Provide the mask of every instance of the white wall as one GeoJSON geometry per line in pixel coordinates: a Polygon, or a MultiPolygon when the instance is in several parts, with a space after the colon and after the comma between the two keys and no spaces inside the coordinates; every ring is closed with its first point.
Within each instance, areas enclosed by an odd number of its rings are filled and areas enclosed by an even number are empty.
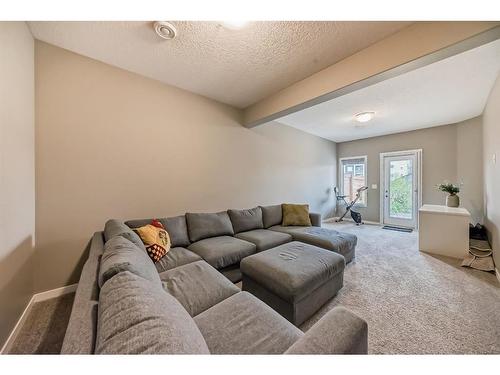
{"type": "Polygon", "coordinates": [[[494,258],[497,270],[500,269],[500,75],[496,81],[488,99],[483,115],[483,158],[484,162],[483,166],[484,176],[484,197],[485,225],[489,231],[494,253],[494,258]],[[492,161],[495,154],[496,162],[492,161]]]}
{"type": "Polygon", "coordinates": [[[37,41],[36,46],[36,128],[37,266],[35,282],[36,291],[53,288],[76,281],[78,277],[78,263],[86,243],[94,231],[101,230],[106,220],[112,218],[160,217],[181,214],[187,211],[212,211],[286,202],[308,202],[313,211],[330,214],[335,203],[328,191],[335,184],[336,168],[336,144],[277,123],[249,130],[241,125],[241,112],[220,103],[37,41]]]}
{"type": "Polygon", "coordinates": [[[0,22],[0,347],[4,342],[9,334],[33,293],[33,270],[32,263],[35,226],[35,206],[34,131],[34,40],[25,22],[0,22]]]}

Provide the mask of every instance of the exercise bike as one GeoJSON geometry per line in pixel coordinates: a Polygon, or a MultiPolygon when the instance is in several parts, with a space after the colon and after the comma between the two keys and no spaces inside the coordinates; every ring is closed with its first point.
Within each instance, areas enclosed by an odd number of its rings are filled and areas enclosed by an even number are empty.
{"type": "Polygon", "coordinates": [[[334,191],[336,196],[337,202],[342,201],[346,206],[344,214],[339,218],[334,221],[338,222],[343,221],[344,217],[350,212],[352,218],[357,225],[364,224],[362,220],[362,215],[358,212],[352,210],[352,208],[361,196],[362,192],[368,189],[367,185],[356,190],[355,198],[351,202],[347,202],[346,199],[347,195],[339,195],[337,187],[334,187],[334,191]]]}

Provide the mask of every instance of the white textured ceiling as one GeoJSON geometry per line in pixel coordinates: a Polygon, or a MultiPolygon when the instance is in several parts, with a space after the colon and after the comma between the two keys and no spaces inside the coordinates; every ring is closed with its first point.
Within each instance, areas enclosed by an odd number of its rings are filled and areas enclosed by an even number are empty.
{"type": "Polygon", "coordinates": [[[28,22],[35,38],[92,58],[214,99],[242,109],[388,36],[409,25],[409,22],[252,22],[242,30],[230,30],[223,27],[217,22],[197,22],[173,21],[179,35],[173,40],[167,41],[160,38],[154,33],[151,22],[28,22]]]}
{"type": "Polygon", "coordinates": [[[283,117],[276,121],[315,135],[338,142],[354,140],[459,122],[482,114],[490,91],[500,71],[500,39],[490,43],[362,89],[283,117]],[[361,124],[354,120],[354,114],[366,111],[376,111],[375,118],[369,122],[361,124]]]}

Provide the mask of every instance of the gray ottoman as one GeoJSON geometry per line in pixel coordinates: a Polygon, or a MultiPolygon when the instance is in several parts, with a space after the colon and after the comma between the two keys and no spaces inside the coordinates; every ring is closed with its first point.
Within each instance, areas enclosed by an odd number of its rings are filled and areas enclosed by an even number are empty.
{"type": "Polygon", "coordinates": [[[247,257],[242,260],[240,266],[242,274],[242,289],[251,293],[274,309],[291,322],[297,326],[301,324],[317,311],[323,304],[336,295],[343,285],[343,273],[345,266],[345,261],[344,257],[334,252],[311,245],[294,241],[247,257]]]}
{"type": "MultiPolygon", "coordinates": [[[[355,255],[355,248],[357,244],[357,238],[355,235],[348,233],[340,232],[331,229],[319,227],[305,227],[301,228],[295,228],[288,231],[292,236],[294,241],[298,241],[321,247],[322,248],[331,250],[344,256],[347,264],[352,261],[355,255]]],[[[288,227],[280,227],[285,229],[288,227]]]]}

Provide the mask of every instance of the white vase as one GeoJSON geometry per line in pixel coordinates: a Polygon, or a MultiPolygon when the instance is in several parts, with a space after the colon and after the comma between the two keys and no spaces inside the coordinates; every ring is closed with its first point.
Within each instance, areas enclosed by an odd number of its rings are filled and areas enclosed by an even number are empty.
{"type": "Polygon", "coordinates": [[[459,207],[460,201],[459,196],[455,194],[451,194],[446,197],[446,206],[451,207],[459,207]]]}

